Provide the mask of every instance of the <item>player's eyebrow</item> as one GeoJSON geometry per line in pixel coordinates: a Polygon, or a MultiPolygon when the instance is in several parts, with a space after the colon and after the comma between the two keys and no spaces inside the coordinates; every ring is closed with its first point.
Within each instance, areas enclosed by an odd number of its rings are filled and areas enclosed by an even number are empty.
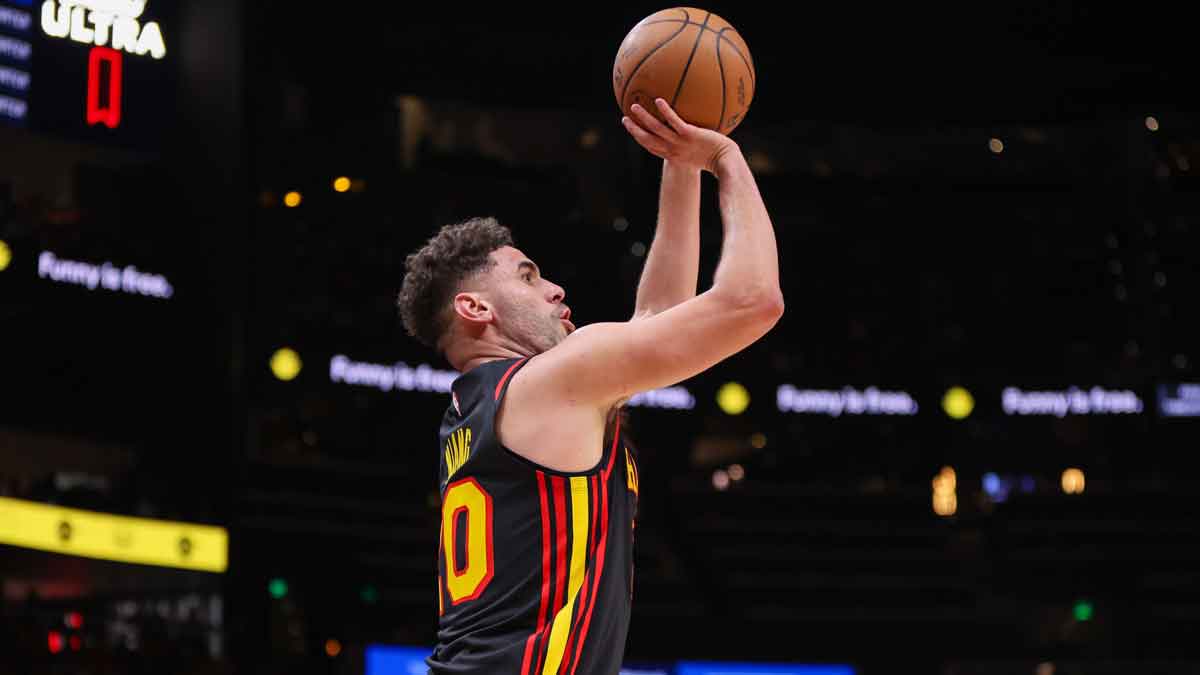
{"type": "Polygon", "coordinates": [[[518,270],[521,271],[527,269],[531,270],[535,275],[540,276],[540,271],[536,264],[531,261],[527,260],[522,260],[518,265],[518,270]]]}

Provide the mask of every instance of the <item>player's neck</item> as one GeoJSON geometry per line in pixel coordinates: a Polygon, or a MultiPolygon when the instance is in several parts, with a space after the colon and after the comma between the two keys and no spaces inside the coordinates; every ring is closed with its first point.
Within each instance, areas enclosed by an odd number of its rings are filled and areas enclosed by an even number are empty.
{"type": "Polygon", "coordinates": [[[446,358],[457,371],[465,373],[484,363],[496,360],[516,358],[520,358],[528,355],[517,350],[515,345],[500,344],[482,340],[462,340],[446,349],[446,358]]]}

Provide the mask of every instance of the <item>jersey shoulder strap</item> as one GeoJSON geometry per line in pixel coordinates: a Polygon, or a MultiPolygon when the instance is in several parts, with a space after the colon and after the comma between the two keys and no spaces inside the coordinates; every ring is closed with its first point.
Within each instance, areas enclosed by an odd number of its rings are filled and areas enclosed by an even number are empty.
{"type": "Polygon", "coordinates": [[[439,435],[442,450],[440,482],[442,488],[467,465],[478,466],[488,455],[502,451],[495,432],[495,417],[513,374],[529,361],[526,357],[492,361],[482,364],[465,373],[453,382],[451,388],[451,403],[444,414],[439,435]]]}

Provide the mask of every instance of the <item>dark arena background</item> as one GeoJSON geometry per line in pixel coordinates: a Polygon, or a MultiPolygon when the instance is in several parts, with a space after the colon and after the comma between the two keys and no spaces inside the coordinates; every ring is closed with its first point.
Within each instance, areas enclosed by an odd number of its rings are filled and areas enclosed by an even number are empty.
{"type": "MultiPolygon", "coordinates": [[[[654,232],[661,164],[622,129],[610,79],[619,42],[638,20],[670,4],[500,5],[122,0],[0,0],[0,674],[415,674],[437,639],[438,426],[455,371],[405,334],[395,306],[405,257],[444,224],[483,214],[499,217],[547,277],[565,287],[576,324],[626,320],[654,232]]],[[[754,55],[758,89],[745,120],[732,134],[752,167],[777,231],[786,314],[767,337],[695,378],[635,398],[626,409],[641,460],[633,616],[624,655],[628,673],[1038,675],[1200,673],[1200,512],[1195,454],[1200,447],[1200,199],[1195,26],[1166,4],[1014,3],[716,3],[704,7],[735,25],[754,55]]],[[[722,236],[714,177],[703,176],[700,289],[711,285],[722,236]]]]}

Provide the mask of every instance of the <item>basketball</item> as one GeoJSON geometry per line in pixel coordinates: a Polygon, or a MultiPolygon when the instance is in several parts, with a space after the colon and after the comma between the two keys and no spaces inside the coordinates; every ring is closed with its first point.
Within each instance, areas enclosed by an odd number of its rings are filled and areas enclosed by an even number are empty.
{"type": "Polygon", "coordinates": [[[632,104],[637,103],[661,120],[661,116],[653,102],[658,97],[665,99],[684,120],[691,124],[728,134],[743,121],[755,93],[756,75],[750,52],[741,35],[724,19],[708,11],[686,7],[678,7],[657,12],[638,22],[622,41],[614,63],[612,80],[615,96],[622,114],[629,115],[632,104]]]}

